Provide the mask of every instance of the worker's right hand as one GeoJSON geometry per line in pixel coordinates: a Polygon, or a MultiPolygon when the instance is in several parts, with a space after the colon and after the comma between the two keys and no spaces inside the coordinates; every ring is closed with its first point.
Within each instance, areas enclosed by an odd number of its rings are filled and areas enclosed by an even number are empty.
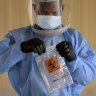
{"type": "Polygon", "coordinates": [[[21,43],[21,50],[25,53],[34,52],[39,54],[40,56],[41,54],[46,52],[46,47],[44,42],[38,38],[34,38],[32,39],[31,39],[27,41],[21,43]]]}

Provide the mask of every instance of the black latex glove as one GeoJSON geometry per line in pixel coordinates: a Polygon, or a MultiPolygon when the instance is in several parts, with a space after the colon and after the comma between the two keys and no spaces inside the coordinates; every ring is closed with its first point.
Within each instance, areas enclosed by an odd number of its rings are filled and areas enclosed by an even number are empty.
{"type": "Polygon", "coordinates": [[[74,49],[71,43],[71,42],[66,41],[62,41],[62,42],[56,45],[56,48],[60,55],[66,59],[68,61],[66,62],[70,62],[74,60],[75,60],[76,56],[74,52],[74,49]]]}
{"type": "Polygon", "coordinates": [[[46,52],[46,47],[43,41],[37,38],[32,38],[34,39],[31,39],[27,41],[21,43],[21,50],[25,53],[34,52],[39,54],[40,56],[41,54],[46,52]]]}

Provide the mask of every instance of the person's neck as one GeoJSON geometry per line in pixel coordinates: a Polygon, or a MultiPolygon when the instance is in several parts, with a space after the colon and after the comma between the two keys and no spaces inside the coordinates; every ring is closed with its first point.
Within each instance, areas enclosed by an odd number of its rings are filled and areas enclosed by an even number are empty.
{"type": "MultiPolygon", "coordinates": [[[[34,24],[34,28],[40,30],[45,30],[43,29],[36,24],[34,24]]],[[[57,29],[61,27],[62,27],[62,23],[60,26],[56,28],[57,29]]],[[[55,30],[56,29],[54,29],[54,30],[55,30]]]]}
{"type": "Polygon", "coordinates": [[[34,28],[40,30],[45,30],[43,29],[36,24],[34,24],[34,28]]]}

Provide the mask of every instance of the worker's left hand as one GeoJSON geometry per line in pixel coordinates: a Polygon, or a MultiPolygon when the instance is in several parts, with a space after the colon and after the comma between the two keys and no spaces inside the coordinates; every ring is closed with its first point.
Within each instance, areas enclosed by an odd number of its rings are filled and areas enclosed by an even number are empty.
{"type": "Polygon", "coordinates": [[[62,41],[62,42],[56,45],[56,48],[60,55],[66,59],[68,61],[66,62],[70,62],[76,59],[74,58],[76,57],[74,51],[74,49],[71,43],[71,42],[66,41],[62,41]]]}

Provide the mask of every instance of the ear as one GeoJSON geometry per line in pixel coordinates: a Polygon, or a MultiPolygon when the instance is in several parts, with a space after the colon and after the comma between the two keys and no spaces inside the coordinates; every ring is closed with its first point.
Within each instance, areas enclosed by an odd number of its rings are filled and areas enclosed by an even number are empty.
{"type": "Polygon", "coordinates": [[[32,6],[35,12],[37,12],[36,8],[36,4],[32,4],[32,6]]]}
{"type": "Polygon", "coordinates": [[[61,9],[62,7],[61,12],[64,10],[64,5],[62,5],[61,9]]]}
{"type": "Polygon", "coordinates": [[[64,5],[62,5],[61,8],[61,16],[64,9],[64,5]]]}

